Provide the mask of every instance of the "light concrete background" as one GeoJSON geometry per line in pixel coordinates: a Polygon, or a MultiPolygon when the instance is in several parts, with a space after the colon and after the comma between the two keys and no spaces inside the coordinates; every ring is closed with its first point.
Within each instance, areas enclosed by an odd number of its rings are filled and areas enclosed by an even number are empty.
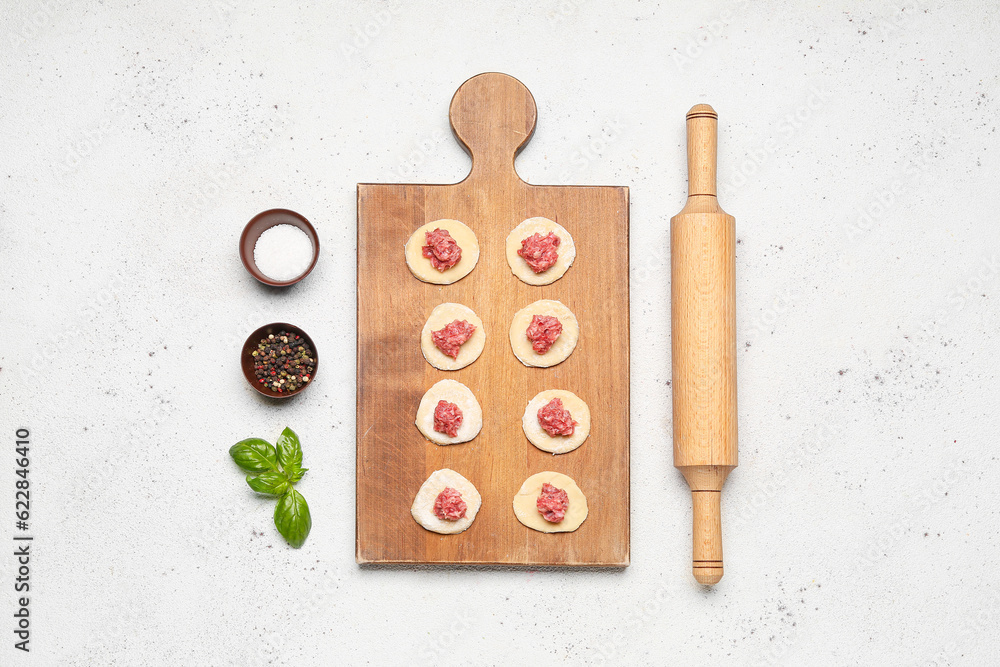
{"type": "Polygon", "coordinates": [[[599,2],[589,0],[489,3],[414,2],[284,3],[243,0],[167,3],[7,0],[0,16],[0,443],[0,540],[12,544],[15,428],[32,432],[32,653],[13,650],[14,558],[0,557],[0,665],[616,664],[983,665],[1000,663],[997,474],[1000,261],[997,6],[989,2],[599,2]],[[517,168],[530,183],[629,184],[632,203],[632,565],[625,571],[360,570],[354,563],[354,274],[355,184],[360,181],[456,182],[470,166],[446,124],[449,97],[467,77],[491,69],[518,76],[538,100],[538,127],[517,168]],[[690,495],[671,461],[668,222],[685,198],[684,112],[703,101],[720,112],[720,201],[738,220],[740,463],[724,492],[726,578],[712,591],[690,579],[690,495]],[[301,483],[315,522],[304,549],[288,549],[271,525],[272,502],[254,497],[226,454],[231,443],[252,435],[274,439],[286,423],[301,434],[309,473],[301,483]],[[264,289],[243,270],[236,252],[241,227],[255,212],[275,206],[294,208],[315,222],[322,240],[322,259],[308,280],[285,293],[264,289]],[[237,345],[260,323],[290,319],[313,334],[324,358],[315,388],[287,405],[270,405],[251,392],[237,368],[237,345]]]}

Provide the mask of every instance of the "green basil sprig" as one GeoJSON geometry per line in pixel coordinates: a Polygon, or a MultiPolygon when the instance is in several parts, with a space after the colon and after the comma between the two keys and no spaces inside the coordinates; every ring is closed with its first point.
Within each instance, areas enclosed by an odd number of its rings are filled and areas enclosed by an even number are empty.
{"type": "Polygon", "coordinates": [[[274,514],[274,523],[280,533],[294,549],[303,545],[311,529],[311,517],[305,498],[292,486],[301,480],[307,469],[302,467],[302,450],[298,436],[287,426],[279,437],[276,448],[269,443],[259,438],[246,439],[232,446],[229,452],[234,461],[244,470],[251,473],[246,479],[248,485],[256,492],[279,497],[274,514]]]}
{"type": "Polygon", "coordinates": [[[274,515],[274,521],[277,528],[292,547],[297,548],[301,547],[311,529],[311,518],[308,506],[303,496],[292,487],[287,492],[281,496],[276,505],[274,515]]]}
{"type": "Polygon", "coordinates": [[[260,473],[275,469],[276,459],[275,448],[264,440],[257,438],[251,438],[242,441],[233,446],[230,450],[230,454],[238,465],[245,470],[255,473],[260,473]]]}

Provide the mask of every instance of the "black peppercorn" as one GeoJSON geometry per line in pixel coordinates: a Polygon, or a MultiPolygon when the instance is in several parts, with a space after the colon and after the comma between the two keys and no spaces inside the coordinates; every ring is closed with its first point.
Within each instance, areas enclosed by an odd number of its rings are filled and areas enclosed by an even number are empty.
{"type": "Polygon", "coordinates": [[[259,382],[276,393],[292,392],[311,380],[314,367],[313,351],[299,336],[282,331],[261,340],[256,351],[252,353],[255,358],[255,374],[259,382]]]}

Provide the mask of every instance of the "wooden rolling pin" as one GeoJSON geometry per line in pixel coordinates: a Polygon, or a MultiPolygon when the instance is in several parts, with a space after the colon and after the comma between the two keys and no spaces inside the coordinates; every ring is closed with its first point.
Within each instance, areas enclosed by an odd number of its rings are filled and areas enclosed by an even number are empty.
{"type": "Polygon", "coordinates": [[[684,209],[671,219],[671,292],[673,423],[674,465],[682,472],[691,490],[693,502],[693,575],[700,584],[716,584],[723,576],[720,500],[722,486],[731,470],[737,466],[737,413],[735,311],[735,219],[719,208],[716,187],[717,115],[711,106],[699,103],[687,113],[687,144],[689,195],[684,209]]]}

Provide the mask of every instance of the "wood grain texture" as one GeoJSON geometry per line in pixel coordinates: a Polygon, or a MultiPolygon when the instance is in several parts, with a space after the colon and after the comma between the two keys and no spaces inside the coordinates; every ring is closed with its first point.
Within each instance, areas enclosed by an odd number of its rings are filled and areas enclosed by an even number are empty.
{"type": "Polygon", "coordinates": [[[693,575],[702,584],[715,584],[723,575],[720,493],[728,473],[738,465],[737,434],[735,307],[735,219],[720,208],[716,194],[717,115],[709,105],[697,105],[687,114],[689,195],[685,208],[671,220],[671,287],[674,465],[682,472],[693,494],[693,575]]]}
{"type": "Polygon", "coordinates": [[[455,185],[358,184],[357,502],[356,515],[356,556],[358,563],[426,563],[593,566],[626,566],[629,561],[629,343],[628,188],[622,187],[534,186],[518,178],[513,159],[532,135],[537,109],[524,84],[506,75],[488,72],[464,82],[450,103],[453,133],[473,158],[469,177],[455,185]],[[443,217],[462,220],[476,232],[481,248],[480,262],[470,274],[452,285],[440,286],[419,282],[403,261],[403,246],[413,229],[443,217]],[[578,316],[581,332],[579,344],[567,361],[548,369],[524,367],[513,354],[507,337],[515,312],[537,299],[560,299],[578,316]],[[551,285],[536,287],[522,283],[511,272],[503,252],[507,234],[524,219],[536,216],[550,217],[570,231],[577,246],[577,259],[566,274],[551,285]],[[575,479],[587,497],[591,515],[574,533],[542,534],[519,524],[513,513],[512,500],[526,477],[545,470],[559,471],[575,479]],[[588,403],[594,421],[590,437],[578,450],[555,457],[528,443],[520,424],[525,405],[540,391],[554,388],[572,390],[588,403]],[[439,371],[425,362],[419,347],[419,332],[431,310],[443,301],[467,304],[482,318],[487,332],[486,348],[478,360],[460,371],[439,371]],[[479,436],[469,443],[444,447],[426,441],[413,424],[416,408],[425,390],[443,378],[456,379],[471,388],[484,409],[484,427],[479,436]],[[409,508],[421,484],[434,471],[447,466],[472,480],[483,497],[483,506],[473,525],[463,534],[445,536],[425,531],[411,518],[409,508]]]}

